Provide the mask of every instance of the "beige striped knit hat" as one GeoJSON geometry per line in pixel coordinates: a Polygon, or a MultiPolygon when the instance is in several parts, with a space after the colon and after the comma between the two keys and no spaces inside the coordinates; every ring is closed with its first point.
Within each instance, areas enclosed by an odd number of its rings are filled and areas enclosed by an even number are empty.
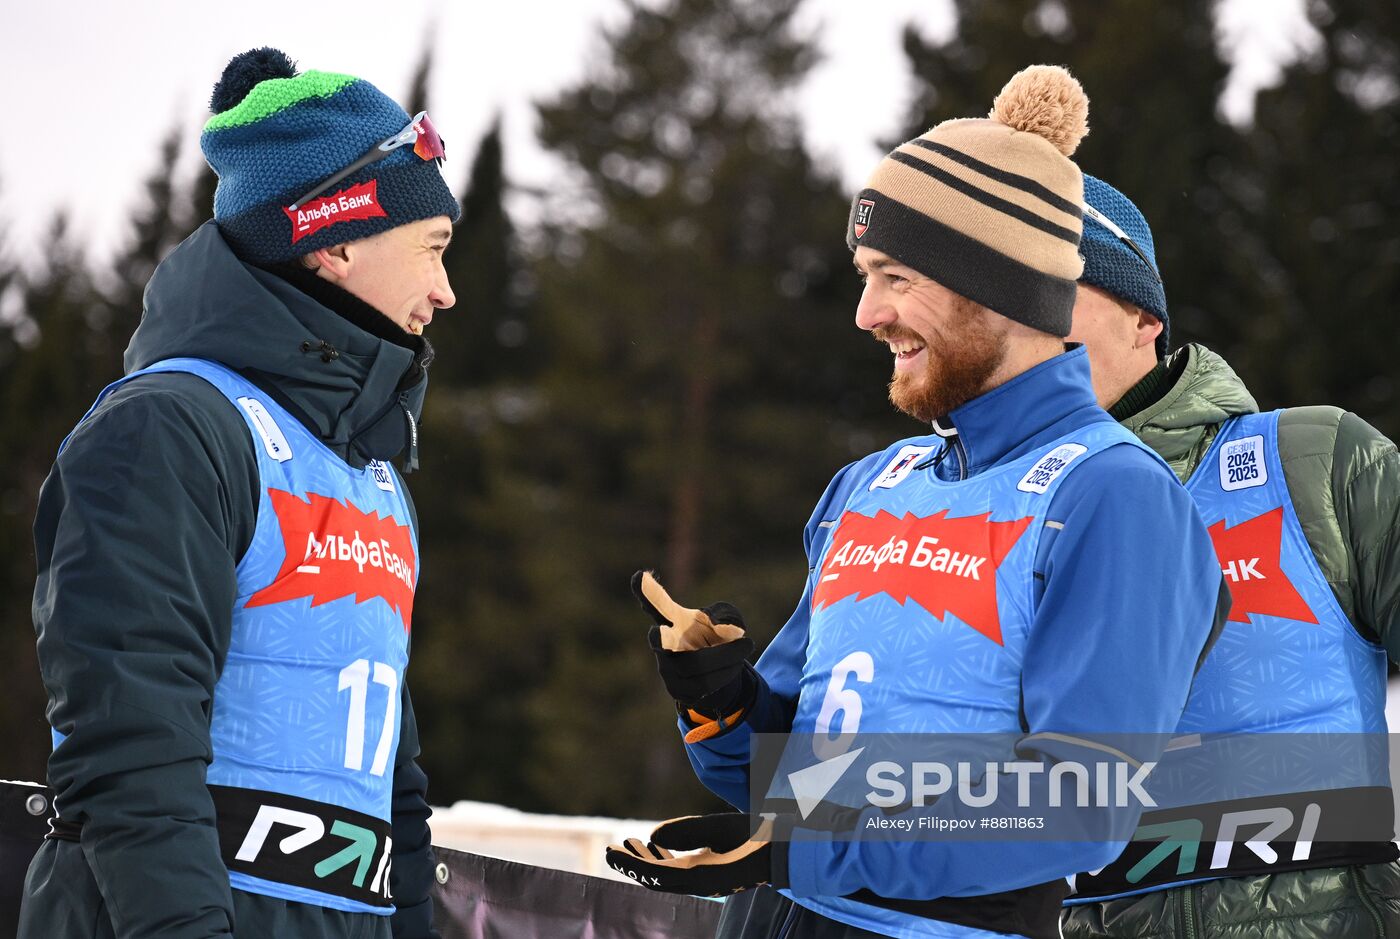
{"type": "Polygon", "coordinates": [[[852,250],[862,245],[881,251],[963,296],[1015,321],[1063,338],[1069,331],[1077,281],[1084,265],[1078,249],[1082,231],[1083,180],[1079,168],[1070,158],[1087,132],[1088,99],[1077,80],[1061,67],[1038,65],[1021,70],[1004,86],[987,118],[947,120],[888,154],[853,201],[846,240],[852,250]]]}

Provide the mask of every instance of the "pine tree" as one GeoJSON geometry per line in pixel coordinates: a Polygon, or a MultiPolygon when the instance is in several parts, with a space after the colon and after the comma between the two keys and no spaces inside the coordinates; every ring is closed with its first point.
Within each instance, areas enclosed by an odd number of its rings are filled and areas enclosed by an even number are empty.
{"type": "Polygon", "coordinates": [[[631,4],[628,22],[605,36],[605,62],[593,76],[540,105],[541,140],[568,168],[544,203],[549,225],[538,262],[541,327],[551,347],[536,387],[542,403],[514,483],[516,512],[529,542],[522,561],[529,593],[518,617],[535,635],[540,678],[521,692],[534,722],[530,775],[533,797],[559,811],[677,812],[706,798],[684,760],[645,639],[646,622],[625,587],[634,569],[653,564],[681,601],[702,604],[725,596],[744,609],[762,646],[797,602],[806,572],[799,532],[829,477],[842,464],[918,427],[894,414],[885,401],[888,354],[851,324],[859,288],[843,238],[849,198],[804,152],[790,94],[813,63],[814,47],[793,23],[801,0],[672,0],[658,5],[631,4]]]}
{"type": "Polygon", "coordinates": [[[530,457],[532,433],[521,423],[530,406],[530,305],[514,230],[504,204],[506,192],[499,124],[487,132],[472,163],[462,213],[444,261],[457,304],[436,314],[429,331],[435,350],[421,433],[421,469],[411,480],[420,518],[424,567],[415,604],[412,676],[424,762],[433,782],[434,799],[449,801],[464,797],[520,804],[525,752],[519,743],[531,731],[521,692],[539,677],[540,625],[520,614],[530,606],[520,568],[520,550],[532,540],[519,524],[517,473],[530,457]]]}
{"type": "Polygon", "coordinates": [[[60,443],[105,383],[113,359],[102,328],[107,317],[97,298],[86,261],[63,214],[56,216],[44,241],[39,272],[13,276],[18,297],[17,321],[25,326],[25,343],[10,346],[11,356],[0,377],[0,412],[8,416],[0,425],[0,444],[10,456],[0,477],[0,622],[6,625],[0,637],[0,680],[7,689],[7,706],[0,710],[0,736],[7,742],[7,775],[43,781],[50,742],[44,717],[45,693],[39,678],[30,613],[35,574],[32,527],[40,487],[49,470],[60,443]]]}
{"type": "Polygon", "coordinates": [[[459,387],[486,387],[504,380],[521,387],[530,377],[532,359],[538,360],[540,337],[530,329],[532,281],[521,251],[519,239],[505,205],[509,190],[504,170],[500,119],[494,121],[483,137],[469,171],[460,219],[444,261],[457,305],[433,322],[435,344],[444,354],[435,362],[433,376],[459,387]]]}
{"type": "Polygon", "coordinates": [[[1392,318],[1400,300],[1400,178],[1394,161],[1400,149],[1400,8],[1386,0],[1317,0],[1309,5],[1309,18],[1322,37],[1316,52],[1288,68],[1281,84],[1258,95],[1254,123],[1248,132],[1249,157],[1260,181],[1249,193],[1247,225],[1261,233],[1266,246],[1248,281],[1261,298],[1259,312],[1249,323],[1248,347],[1240,359],[1263,406],[1328,403],[1355,410],[1393,438],[1400,433],[1400,390],[1394,376],[1399,347],[1392,318]]]}
{"type": "Polygon", "coordinates": [[[0,376],[9,368],[20,349],[15,333],[17,328],[23,327],[15,321],[23,304],[19,297],[20,269],[7,241],[4,227],[0,225],[0,376]]]}
{"type": "Polygon", "coordinates": [[[182,192],[175,179],[174,172],[183,150],[186,129],[177,124],[168,131],[158,150],[157,161],[143,185],[143,198],[133,215],[125,246],[119,252],[111,264],[112,283],[103,290],[106,321],[92,324],[109,336],[118,358],[104,372],[110,381],[121,375],[120,355],[125,346],[125,341],[140,322],[144,289],[159,262],[192,230],[186,192],[182,192]]]}
{"type": "Polygon", "coordinates": [[[423,52],[418,64],[410,80],[408,93],[404,100],[404,107],[410,116],[428,109],[429,99],[429,87],[433,66],[433,49],[431,41],[432,29],[428,33],[429,38],[425,42],[423,52]]]}
{"type": "Polygon", "coordinates": [[[0,709],[0,738],[8,741],[5,773],[9,778],[43,781],[47,750],[46,727],[43,720],[45,697],[39,678],[28,604],[32,594],[34,563],[29,526],[34,493],[28,489],[31,462],[42,442],[25,440],[28,423],[23,412],[11,410],[10,388],[19,358],[26,353],[22,339],[31,338],[34,328],[27,315],[23,275],[5,240],[0,233],[0,309],[5,317],[0,323],[0,406],[9,417],[0,427],[0,435],[13,450],[0,477],[0,596],[0,680],[8,690],[6,705],[0,709]]]}

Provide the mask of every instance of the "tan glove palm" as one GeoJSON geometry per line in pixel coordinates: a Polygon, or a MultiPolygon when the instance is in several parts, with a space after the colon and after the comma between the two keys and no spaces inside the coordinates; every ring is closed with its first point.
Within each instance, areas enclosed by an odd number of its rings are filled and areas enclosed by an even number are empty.
{"type": "Polygon", "coordinates": [[[656,610],[662,648],[671,652],[687,652],[712,647],[743,638],[746,632],[743,627],[729,623],[714,623],[704,610],[686,608],[676,603],[649,570],[641,573],[640,594],[656,610]]]}

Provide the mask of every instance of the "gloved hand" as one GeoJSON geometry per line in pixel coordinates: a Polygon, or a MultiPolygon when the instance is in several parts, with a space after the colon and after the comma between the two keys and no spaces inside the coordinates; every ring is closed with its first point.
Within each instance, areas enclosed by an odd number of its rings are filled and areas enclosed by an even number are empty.
{"type": "Polygon", "coordinates": [[[747,708],[756,686],[748,660],[754,650],[754,642],[745,635],[743,616],[730,603],[720,602],[699,610],[684,608],[675,602],[649,571],[638,571],[631,580],[632,592],[655,623],[647,636],[657,660],[658,671],[669,693],[680,706],[697,714],[701,722],[714,721],[718,725],[698,739],[721,731],[725,721],[747,708]]]}
{"type": "Polygon", "coordinates": [[[739,813],[721,813],[712,815],[682,817],[664,822],[652,832],[648,844],[632,837],[620,845],[608,845],[606,856],[609,866],[647,888],[662,892],[714,897],[724,896],[766,883],[773,883],[775,887],[787,887],[788,883],[777,883],[773,866],[772,842],[774,822],[771,817],[764,818],[755,833],[750,815],[739,813]],[[671,851],[691,851],[696,853],[675,856],[671,851]]]}

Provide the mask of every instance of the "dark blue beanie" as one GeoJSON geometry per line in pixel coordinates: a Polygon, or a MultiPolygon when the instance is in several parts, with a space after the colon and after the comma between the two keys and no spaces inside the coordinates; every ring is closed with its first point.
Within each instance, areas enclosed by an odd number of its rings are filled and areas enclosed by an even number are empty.
{"type": "Polygon", "coordinates": [[[403,146],[335,184],[293,212],[288,208],[294,201],[406,127],[411,119],[404,109],[368,82],[346,75],[313,71],[298,74],[292,62],[279,50],[264,48],[243,53],[229,62],[210,99],[214,116],[206,123],[201,138],[202,151],[219,178],[213,216],[235,252],[249,262],[264,264],[290,260],[332,245],[363,239],[394,227],[436,216],[458,219],[461,209],[442,177],[436,161],[416,156],[413,145],[403,146]]]}
{"type": "Polygon", "coordinates": [[[1169,319],[1166,298],[1156,259],[1152,233],[1146,219],[1134,203],[1114,187],[1084,172],[1084,198],[1087,206],[1105,218],[1140,249],[1146,260],[1091,212],[1085,211],[1080,253],[1084,260],[1084,268],[1080,281],[1100,288],[1155,315],[1164,325],[1156,343],[1158,358],[1164,357],[1169,349],[1169,319]]]}

